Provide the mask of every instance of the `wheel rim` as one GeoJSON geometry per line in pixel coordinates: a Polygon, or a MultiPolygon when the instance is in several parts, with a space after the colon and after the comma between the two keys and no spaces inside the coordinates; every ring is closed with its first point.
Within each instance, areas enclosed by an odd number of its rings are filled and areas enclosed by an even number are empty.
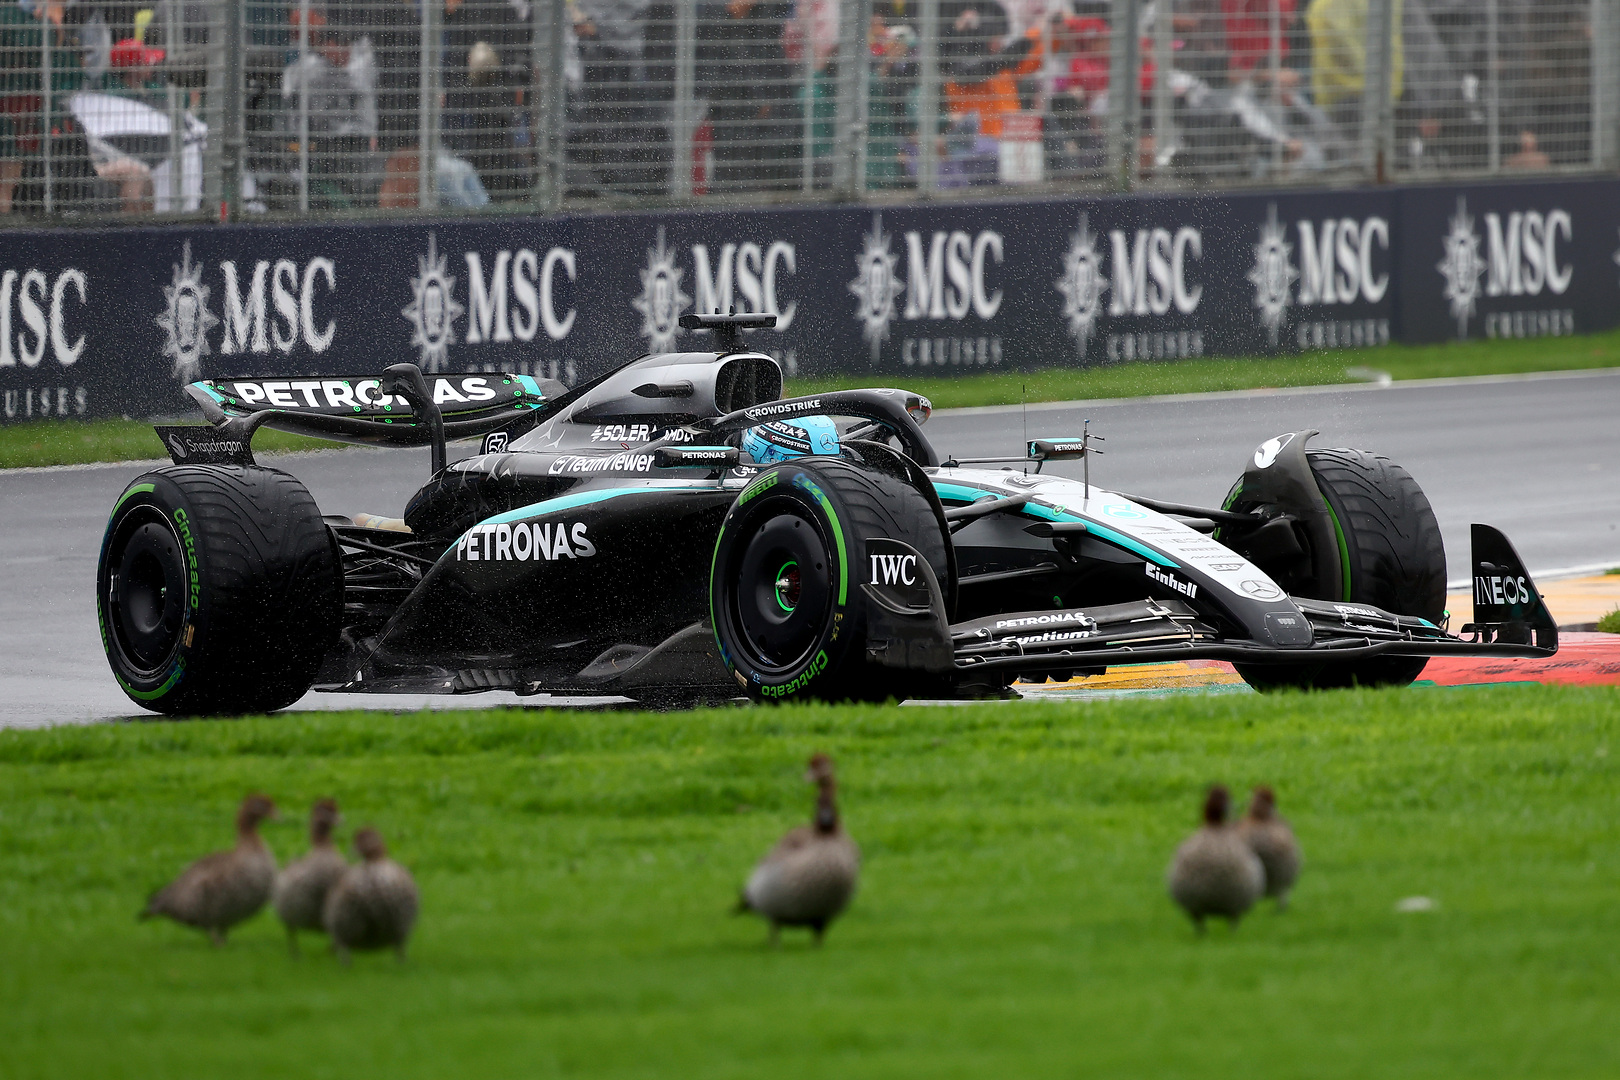
{"type": "Polygon", "coordinates": [[[154,514],[146,514],[126,528],[110,559],[111,573],[108,586],[109,623],[112,638],[127,664],[137,673],[152,673],[164,667],[179,645],[184,622],[188,578],[185,558],[178,538],[165,519],[154,514]]]}
{"type": "Polygon", "coordinates": [[[832,613],[831,565],[825,540],[815,522],[791,512],[771,517],[756,527],[742,546],[737,568],[733,610],[743,646],[754,665],[767,671],[793,670],[815,648],[832,613]]]}

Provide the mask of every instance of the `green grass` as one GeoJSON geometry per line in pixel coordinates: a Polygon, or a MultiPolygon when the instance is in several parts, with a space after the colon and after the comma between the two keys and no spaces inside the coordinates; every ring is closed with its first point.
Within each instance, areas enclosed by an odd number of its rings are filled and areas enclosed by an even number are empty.
{"type": "MultiPolygon", "coordinates": [[[[28,1077],[675,1077],[1164,1078],[1603,1077],[1619,1073],[1620,836],[1614,825],[1620,694],[1611,689],[1510,687],[946,708],[755,708],[670,714],[498,712],[407,715],[292,715],[236,722],[145,723],[0,734],[0,1076],[28,1077]],[[318,795],[336,794],[352,827],[375,822],[420,881],[424,908],[409,963],[368,955],[346,971],[321,951],[289,960],[279,928],[262,914],[217,951],[191,930],[132,918],[146,894],[194,856],[226,840],[234,805],[248,789],[267,790],[297,819],[318,795]],[[1211,780],[1273,783],[1306,848],[1306,867],[1291,907],[1197,939],[1163,894],[1162,869],[1211,780]],[[758,922],[725,914],[752,860],[811,807],[802,761],[817,748],[838,760],[845,822],[865,849],[862,891],[818,952],[797,935],[773,953],[758,922]],[[1437,900],[1434,912],[1397,914],[1396,901],[1417,894],[1437,900]]],[[[283,857],[302,849],[301,821],[266,828],[283,857]]]]}
{"type": "Polygon", "coordinates": [[[1620,606],[1604,615],[1596,622],[1596,631],[1608,633],[1620,634],[1620,606]]]}
{"type": "Polygon", "coordinates": [[[791,379],[788,389],[793,394],[822,393],[859,386],[899,385],[928,396],[936,408],[1109,398],[1357,382],[1346,370],[1359,367],[1383,371],[1400,380],[1598,368],[1620,366],[1620,330],[1590,336],[1531,340],[1485,340],[1418,346],[1396,344],[1376,349],[1315,353],[1273,358],[1183,360],[945,377],[890,375],[791,379]]]}
{"type": "MultiPolygon", "coordinates": [[[[945,377],[915,377],[899,374],[790,379],[785,391],[792,396],[856,387],[899,384],[927,395],[936,408],[1107,398],[1359,382],[1346,371],[1356,367],[1388,372],[1397,380],[1598,368],[1620,366],[1620,329],[1590,336],[1552,339],[1475,341],[1424,346],[1393,345],[1377,349],[1315,353],[1275,358],[1207,359],[945,377]]],[[[40,420],[0,426],[0,468],[159,458],[167,455],[147,422],[127,420],[74,421],[40,420]]],[[[330,448],[336,444],[263,429],[253,440],[256,451],[279,451],[330,448]]]]}
{"type": "MultiPolygon", "coordinates": [[[[169,456],[151,425],[144,421],[113,419],[82,421],[53,419],[28,421],[0,426],[0,469],[22,467],[154,459],[169,456]]],[[[332,448],[335,443],[264,429],[255,434],[253,445],[256,452],[277,452],[332,448]]]]}

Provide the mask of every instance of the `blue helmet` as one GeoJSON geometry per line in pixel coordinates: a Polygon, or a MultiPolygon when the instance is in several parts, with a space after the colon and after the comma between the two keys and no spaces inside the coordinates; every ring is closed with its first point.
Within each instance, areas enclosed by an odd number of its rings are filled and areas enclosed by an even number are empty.
{"type": "Polygon", "coordinates": [[[776,421],[744,430],[740,448],[758,464],[769,464],[809,455],[837,455],[841,449],[836,424],[827,416],[804,416],[782,421],[776,421]]]}

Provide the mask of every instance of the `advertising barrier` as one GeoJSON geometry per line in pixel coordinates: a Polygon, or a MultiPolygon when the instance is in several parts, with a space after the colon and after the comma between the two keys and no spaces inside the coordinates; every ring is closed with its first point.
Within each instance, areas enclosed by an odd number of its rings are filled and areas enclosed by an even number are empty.
{"type": "Polygon", "coordinates": [[[429,372],[508,371],[578,382],[646,351],[707,349],[707,334],[678,327],[685,311],[775,312],[777,328],[750,332],[750,345],[776,355],[790,374],[879,373],[901,383],[909,377],[1214,356],[1247,356],[1489,337],[1560,336],[1606,328],[1620,320],[1620,180],[1262,193],[1215,197],[1151,196],[412,222],[167,227],[0,232],[0,422],[49,417],[144,416],[188,411],[179,385],[201,377],[363,375],[407,359],[429,372]]]}

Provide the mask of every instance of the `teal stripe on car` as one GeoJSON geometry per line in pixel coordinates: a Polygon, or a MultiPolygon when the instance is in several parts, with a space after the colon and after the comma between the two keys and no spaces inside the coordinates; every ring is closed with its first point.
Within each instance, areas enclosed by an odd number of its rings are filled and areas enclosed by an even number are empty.
{"type": "Polygon", "coordinates": [[[717,489],[711,484],[683,488],[681,487],[644,486],[596,489],[559,496],[484,519],[475,528],[491,524],[512,523],[634,494],[664,495],[691,492],[713,495],[717,489]]]}
{"type": "MultiPolygon", "coordinates": [[[[1178,564],[1139,542],[1108,527],[1067,511],[1059,512],[1032,502],[1026,504],[1020,512],[1026,515],[1053,521],[1071,522],[1076,521],[1085,522],[1090,534],[1140,556],[1162,567],[1180,569],[1178,564]]],[[[1003,497],[997,492],[950,483],[935,482],[936,491],[941,499],[975,502],[987,496],[1003,497]]]]}

